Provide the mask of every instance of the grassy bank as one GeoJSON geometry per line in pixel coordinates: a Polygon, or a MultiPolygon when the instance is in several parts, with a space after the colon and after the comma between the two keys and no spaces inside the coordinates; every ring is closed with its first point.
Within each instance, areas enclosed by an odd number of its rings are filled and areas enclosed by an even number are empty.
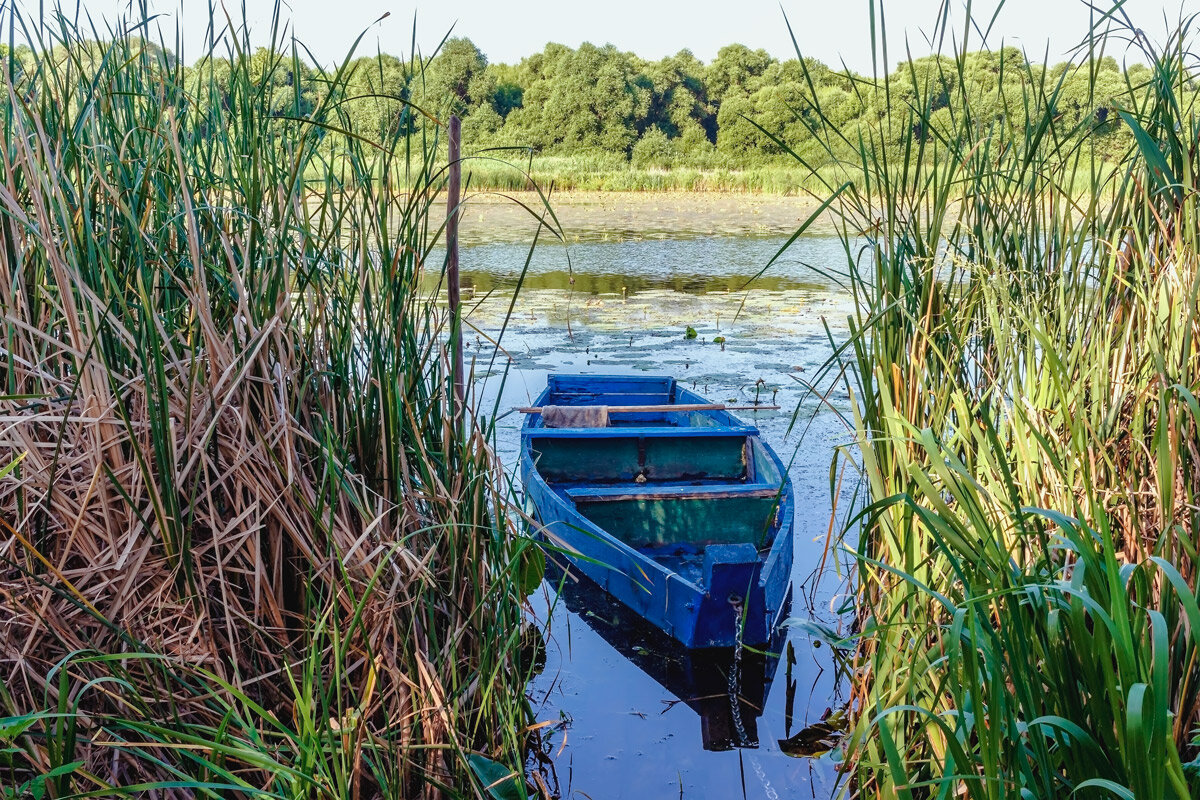
{"type": "Polygon", "coordinates": [[[962,51],[940,61],[947,75],[913,71],[901,152],[871,139],[847,172],[869,176],[870,193],[855,181],[827,186],[844,227],[847,283],[856,297],[853,334],[829,370],[849,369],[857,447],[852,452],[870,496],[856,525],[860,616],[849,787],[858,795],[885,797],[1194,797],[1200,789],[1196,742],[1200,721],[1197,501],[1200,447],[1200,194],[1194,26],[1186,20],[1168,41],[1156,46],[1131,26],[1094,48],[1128,37],[1153,66],[1147,79],[1128,83],[1119,97],[1120,119],[1137,141],[1112,175],[1101,172],[1087,122],[1065,127],[1058,112],[1060,86],[1029,73],[1013,109],[1025,116],[1015,135],[1005,135],[988,115],[973,115],[971,96],[950,96],[953,129],[921,137],[961,67],[973,30],[936,31],[932,41],[959,41],[962,51]]]}
{"type": "MultiPolygon", "coordinates": [[[[234,59],[231,75],[184,69],[161,49],[121,33],[100,53],[63,19],[21,19],[3,9],[4,39],[32,37],[36,56],[20,65],[6,59],[0,115],[0,464],[12,465],[0,486],[0,797],[450,797],[524,794],[524,782],[504,779],[522,764],[527,713],[520,655],[523,594],[540,576],[537,553],[515,532],[485,418],[453,412],[445,344],[452,325],[419,277],[443,265],[430,259],[445,217],[444,172],[433,166],[439,127],[420,115],[386,143],[356,138],[340,102],[347,90],[342,71],[323,74],[320,103],[291,109],[275,90],[294,67],[300,48],[279,37],[268,58],[234,59]],[[329,128],[350,132],[345,152],[327,159],[318,144],[329,128]]],[[[248,33],[229,40],[248,53],[248,33]]]]}
{"type": "Polygon", "coordinates": [[[619,157],[606,158],[582,156],[524,156],[518,151],[497,151],[503,160],[493,163],[487,150],[481,150],[470,163],[470,183],[473,188],[518,191],[530,188],[533,183],[565,191],[748,193],[791,196],[806,195],[822,186],[821,179],[812,175],[809,170],[792,163],[732,169],[701,169],[689,167],[657,168],[640,168],[619,157]],[[522,170],[514,170],[508,162],[520,163],[522,170]]]}

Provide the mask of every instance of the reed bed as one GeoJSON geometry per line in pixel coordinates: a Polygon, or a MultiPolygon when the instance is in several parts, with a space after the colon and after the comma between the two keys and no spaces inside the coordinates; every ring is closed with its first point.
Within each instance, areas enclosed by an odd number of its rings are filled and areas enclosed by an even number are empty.
{"type": "MultiPolygon", "coordinates": [[[[930,41],[958,43],[931,68],[911,68],[911,90],[859,147],[846,173],[867,178],[826,184],[845,242],[844,281],[857,302],[849,338],[825,368],[826,379],[842,378],[850,392],[855,445],[841,456],[861,470],[867,498],[845,541],[858,559],[859,627],[846,795],[877,797],[1047,798],[1051,797],[1188,798],[1200,791],[1199,606],[1197,600],[1200,470],[1200,112],[1194,18],[1186,18],[1157,46],[1114,5],[1083,40],[1076,67],[1086,73],[1106,50],[1128,47],[1152,64],[1150,78],[1128,86],[1116,108],[1100,106],[1077,127],[1063,128],[1057,109],[1061,84],[1020,66],[1005,78],[1006,118],[973,115],[975,95],[962,75],[964,55],[986,20],[950,31],[948,3],[930,41]],[[1137,144],[1111,169],[1096,156],[1091,137],[1111,113],[1130,129],[1137,144]]],[[[831,155],[844,145],[833,126],[817,125],[831,155]]],[[[885,91],[867,81],[860,92],[885,91]]]]}
{"type": "Polygon", "coordinates": [[[520,656],[524,594],[540,579],[540,557],[510,517],[507,488],[493,455],[488,417],[455,408],[446,344],[454,326],[427,274],[441,271],[445,169],[434,163],[441,123],[395,96],[398,124],[388,140],[358,136],[339,105],[352,89],[346,66],[321,74],[321,95],[310,103],[288,82],[302,52],[275,17],[270,48],[252,53],[245,29],[223,39],[233,69],[219,77],[206,59],[187,69],[163,46],[141,39],[150,21],[136,18],[101,33],[60,17],[27,20],[7,6],[0,10],[7,41],[27,40],[33,49],[4,51],[0,170],[0,462],[7,465],[0,487],[0,797],[259,797],[316,798],[523,796],[522,763],[528,717],[520,656]],[[336,153],[321,143],[330,129],[346,134],[336,153]]]}
{"type": "MultiPolygon", "coordinates": [[[[534,185],[551,186],[564,191],[675,192],[707,192],[759,194],[797,196],[819,189],[821,184],[804,169],[788,163],[734,169],[720,168],[703,169],[684,165],[661,169],[633,166],[619,158],[592,159],[576,156],[521,155],[518,151],[505,152],[506,159],[521,163],[522,171],[515,170],[504,162],[493,164],[483,161],[472,163],[471,184],[473,188],[512,191],[530,190],[534,185]]],[[[830,178],[839,173],[835,170],[829,170],[830,178]]],[[[479,150],[481,156],[489,151],[479,150]]]]}

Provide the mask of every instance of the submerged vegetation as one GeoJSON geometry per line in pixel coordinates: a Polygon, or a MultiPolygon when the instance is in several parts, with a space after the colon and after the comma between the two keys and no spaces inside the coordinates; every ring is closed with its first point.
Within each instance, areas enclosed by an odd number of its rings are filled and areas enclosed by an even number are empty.
{"type": "MultiPolygon", "coordinates": [[[[453,367],[443,351],[452,323],[422,272],[440,272],[445,173],[433,163],[441,126],[406,106],[388,137],[361,134],[344,100],[361,95],[347,67],[312,74],[322,90],[310,103],[295,82],[301,50],[275,29],[273,46],[249,59],[246,31],[229,38],[229,57],[186,69],[161,48],[119,31],[101,50],[63,19],[25,20],[7,5],[0,10],[7,40],[29,37],[33,49],[5,50],[0,113],[0,465],[0,731],[0,797],[274,797],[305,798],[519,796],[527,712],[519,653],[524,594],[541,574],[509,517],[506,486],[493,458],[488,419],[452,403],[453,367]],[[329,131],[342,132],[336,155],[321,145],[329,131]]],[[[419,81],[422,63],[398,65],[419,81]]]]}
{"type": "MultiPolygon", "coordinates": [[[[1092,36],[1080,58],[1085,108],[1110,103],[1130,137],[1121,154],[1094,145],[1096,119],[1060,115],[1067,84],[1059,77],[1016,62],[991,100],[967,89],[972,25],[946,31],[949,6],[933,41],[958,41],[959,52],[906,65],[907,89],[882,88],[892,111],[878,135],[864,135],[841,180],[826,184],[842,228],[848,269],[843,278],[856,301],[850,339],[827,366],[826,376],[848,375],[856,447],[844,454],[860,467],[868,497],[854,526],[860,610],[850,780],[856,795],[884,797],[1049,797],[1188,798],[1200,791],[1200,607],[1197,600],[1200,516],[1200,112],[1194,18],[1185,19],[1166,41],[1156,45],[1113,7],[1118,33],[1092,36]],[[1150,63],[1114,90],[1095,66],[1098,48],[1125,41],[1150,63]],[[991,109],[1001,101],[1010,110],[1002,122],[991,109]]],[[[833,160],[846,146],[836,110],[819,107],[811,130],[833,160]]]]}

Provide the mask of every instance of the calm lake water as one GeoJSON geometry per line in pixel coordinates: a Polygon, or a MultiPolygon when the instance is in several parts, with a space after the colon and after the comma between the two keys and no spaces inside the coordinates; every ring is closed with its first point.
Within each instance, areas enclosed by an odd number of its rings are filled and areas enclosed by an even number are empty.
{"type": "MultiPolygon", "coordinates": [[[[488,372],[494,350],[487,342],[499,333],[529,254],[527,245],[501,242],[479,244],[463,249],[462,266],[474,333],[468,354],[484,378],[482,391],[505,409],[533,402],[551,371],[669,374],[718,403],[773,399],[783,410],[748,415],[791,468],[797,499],[792,617],[845,631],[838,609],[846,603],[846,570],[829,543],[830,521],[839,530],[854,487],[854,475],[847,473],[834,514],[829,470],[837,448],[851,441],[842,418],[848,402],[841,388],[821,403],[805,384],[832,352],[825,324],[841,339],[850,298],[835,281],[818,273],[846,263],[840,241],[830,236],[803,236],[769,271],[745,287],[787,240],[779,235],[704,235],[682,232],[543,246],[533,256],[501,342],[503,352],[488,372]],[[689,325],[699,333],[694,341],[683,338],[689,325]]],[[[765,658],[749,654],[740,662],[737,700],[731,700],[728,675],[735,666],[729,653],[692,659],[584,582],[557,595],[558,582],[549,579],[532,601],[534,615],[547,626],[545,667],[529,688],[543,728],[543,749],[530,766],[561,798],[824,798],[832,795],[837,774],[832,756],[796,757],[780,745],[844,704],[846,690],[831,650],[806,626],[790,627],[765,658]]],[[[521,418],[513,413],[501,422],[499,445],[505,465],[515,468],[521,418]]]]}

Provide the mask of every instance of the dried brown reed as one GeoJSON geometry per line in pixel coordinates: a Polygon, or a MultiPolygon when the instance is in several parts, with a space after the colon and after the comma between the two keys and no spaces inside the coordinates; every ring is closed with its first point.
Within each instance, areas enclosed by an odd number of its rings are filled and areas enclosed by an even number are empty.
{"type": "MultiPolygon", "coordinates": [[[[519,769],[527,711],[515,655],[521,640],[521,605],[534,560],[507,517],[507,490],[492,453],[486,421],[452,408],[444,343],[448,319],[424,275],[438,272],[443,173],[434,165],[437,123],[400,102],[394,141],[366,141],[338,111],[348,77],[341,69],[326,75],[327,94],[311,106],[276,94],[298,52],[279,32],[271,50],[250,55],[247,38],[233,40],[231,75],[184,69],[162,50],[124,34],[96,50],[69,23],[8,19],[35,39],[35,50],[7,57],[0,181],[0,464],[21,458],[0,488],[0,776],[15,790],[70,796],[438,797],[482,794],[498,762],[519,769]],[[346,151],[330,154],[320,147],[323,130],[348,130],[346,151]]],[[[523,780],[500,785],[523,793],[523,780]]]]}

